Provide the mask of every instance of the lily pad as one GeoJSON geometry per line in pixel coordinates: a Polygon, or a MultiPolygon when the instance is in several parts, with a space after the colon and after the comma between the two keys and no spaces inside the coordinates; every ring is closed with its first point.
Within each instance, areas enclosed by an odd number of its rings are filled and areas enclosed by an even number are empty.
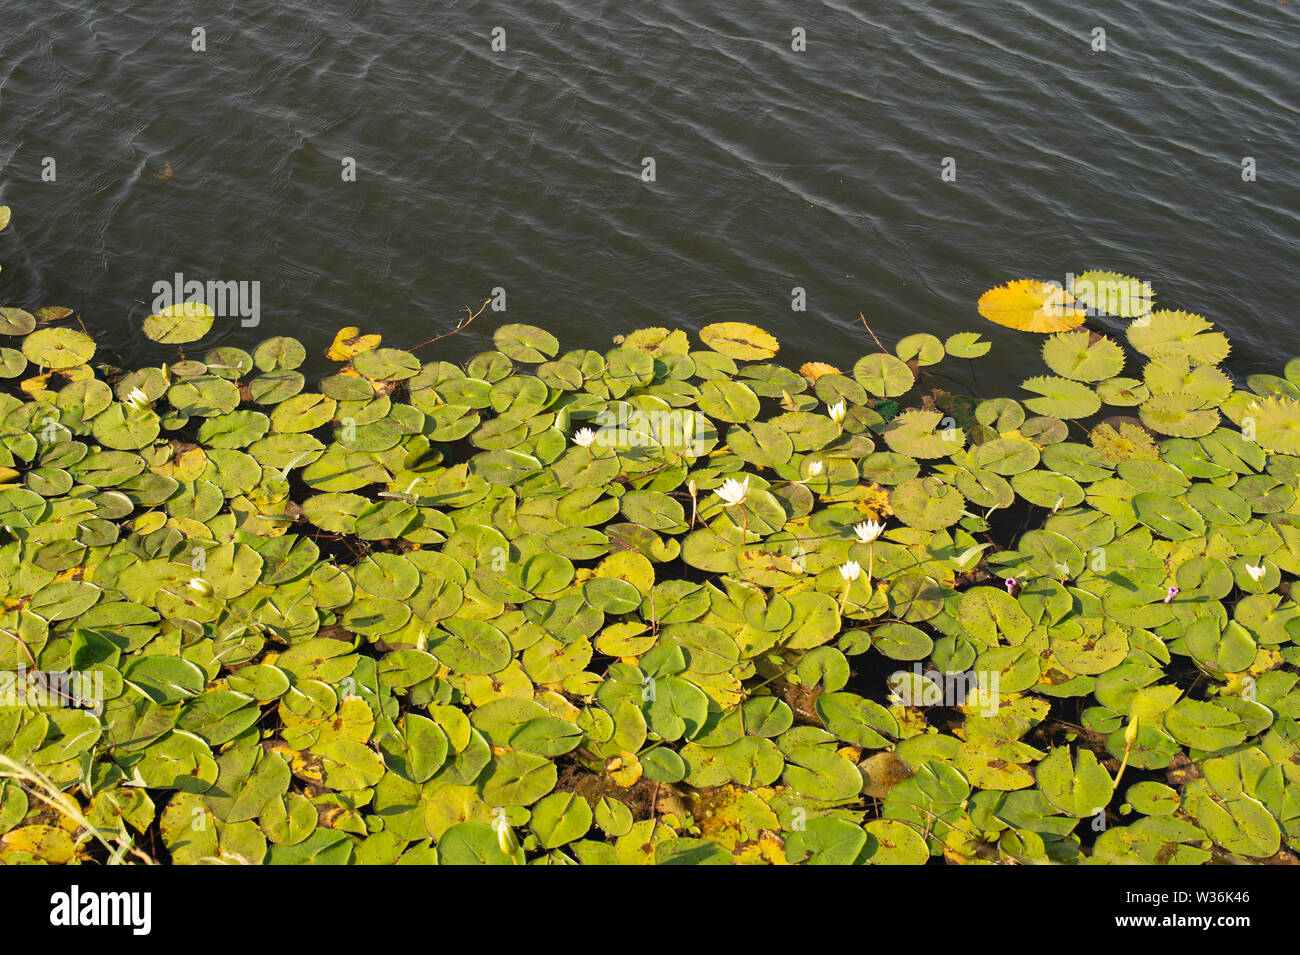
{"type": "Polygon", "coordinates": [[[766,359],[774,356],[779,349],[779,344],[775,338],[765,331],[747,323],[726,322],[708,325],[700,330],[700,338],[707,346],[731,359],[745,361],[766,359]]]}
{"type": "Polygon", "coordinates": [[[44,368],[59,370],[72,368],[86,363],[96,353],[95,341],[87,334],[69,328],[47,327],[36,330],[23,339],[22,352],[29,361],[44,368]]]}
{"type": "Polygon", "coordinates": [[[146,336],[154,341],[165,344],[182,344],[199,340],[210,330],[216,313],[204,303],[195,301],[183,301],[167,307],[145,318],[143,329],[146,336]]]}

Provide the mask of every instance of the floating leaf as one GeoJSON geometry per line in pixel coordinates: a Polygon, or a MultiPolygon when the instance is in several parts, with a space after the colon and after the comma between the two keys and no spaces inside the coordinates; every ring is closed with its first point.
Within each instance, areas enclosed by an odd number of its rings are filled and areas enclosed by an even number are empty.
{"type": "Polygon", "coordinates": [[[1081,330],[1056,334],[1044,344],[1042,352],[1044,360],[1055,373],[1063,377],[1082,382],[1100,382],[1115,377],[1123,367],[1124,362],[1122,350],[1114,341],[1103,337],[1092,342],[1090,332],[1081,330]]]}
{"type": "Polygon", "coordinates": [[[1246,406],[1247,416],[1242,423],[1244,428],[1252,430],[1256,441],[1267,450],[1283,454],[1300,455],[1300,401],[1281,398],[1263,398],[1246,406]]]}
{"type": "Polygon", "coordinates": [[[1080,303],[1089,309],[1100,313],[1128,319],[1137,318],[1151,312],[1154,302],[1154,293],[1150,284],[1120,273],[1094,270],[1072,276],[1068,289],[1080,303]]]}
{"type": "Polygon", "coordinates": [[[364,350],[354,356],[353,365],[357,372],[363,376],[372,380],[381,381],[409,379],[419,372],[421,365],[420,360],[410,353],[403,350],[377,347],[364,350]]]}
{"type": "Polygon", "coordinates": [[[144,334],[152,340],[164,344],[182,344],[199,340],[210,330],[216,313],[204,303],[195,301],[182,301],[174,304],[146,317],[143,327],[144,334]]]}
{"type": "Polygon", "coordinates": [[[772,335],[750,324],[735,322],[709,324],[700,330],[700,338],[707,346],[731,359],[746,361],[767,359],[773,357],[779,349],[779,343],[772,335]]]}
{"type": "Polygon", "coordinates": [[[31,333],[36,326],[36,318],[31,314],[19,308],[6,307],[0,309],[0,334],[15,336],[22,336],[31,333]]]}
{"type": "Polygon", "coordinates": [[[933,365],[942,360],[945,354],[944,343],[934,336],[926,333],[918,333],[906,337],[899,341],[895,350],[898,357],[905,362],[915,360],[920,366],[933,365]]]}
{"type": "Polygon", "coordinates": [[[1133,423],[1125,421],[1118,423],[1118,428],[1106,422],[1097,425],[1090,434],[1090,439],[1094,447],[1106,462],[1113,464],[1132,458],[1154,460],[1158,458],[1159,452],[1153,440],[1147,432],[1133,423]]]}
{"type": "Polygon", "coordinates": [[[1097,394],[1082,383],[1058,377],[1043,376],[1024,381],[1021,387],[1044,397],[1027,400],[1025,406],[1039,414],[1068,419],[1086,418],[1100,409],[1101,402],[1097,394]]]}
{"type": "Polygon", "coordinates": [[[1036,775],[1039,789],[1046,800],[1060,811],[1075,817],[1090,816],[1105,808],[1111,798],[1112,780],[1105,768],[1099,765],[1094,754],[1082,748],[1073,759],[1069,747],[1055,747],[1038,765],[1036,775]]]}
{"type": "Polygon", "coordinates": [[[1199,437],[1209,434],[1219,425],[1220,420],[1218,410],[1200,408],[1201,401],[1193,396],[1180,392],[1155,395],[1142,403],[1139,409],[1141,420],[1148,428],[1159,433],[1181,437],[1199,437]]]}
{"type": "Polygon", "coordinates": [[[42,328],[33,332],[23,340],[22,351],[29,361],[42,367],[58,370],[71,368],[84,364],[94,355],[96,348],[93,339],[81,332],[66,328],[42,328]]]}
{"type": "Polygon", "coordinates": [[[336,334],[333,341],[326,351],[326,357],[335,361],[350,361],[362,352],[379,347],[381,336],[376,334],[362,335],[359,328],[350,326],[342,329],[336,334]]]}
{"type": "Polygon", "coordinates": [[[800,367],[799,374],[811,382],[815,383],[822,375],[831,374],[839,375],[843,373],[838,368],[833,365],[822,362],[808,362],[800,367]]]}
{"type": "Polygon", "coordinates": [[[509,324],[498,327],[493,336],[494,345],[505,355],[517,361],[528,363],[538,363],[556,355],[560,346],[555,337],[548,332],[534,326],[518,324],[509,324]]]}
{"type": "Polygon", "coordinates": [[[988,320],[1017,330],[1043,333],[1067,330],[1082,324],[1088,313],[1076,303],[1074,296],[1055,283],[1045,283],[1031,279],[1019,279],[986,291],[981,297],[978,304],[979,313],[988,320]]]}
{"type": "Polygon", "coordinates": [[[1164,310],[1154,312],[1130,324],[1127,333],[1130,343],[1140,352],[1152,358],[1169,358],[1180,357],[1192,364],[1218,364],[1226,358],[1229,351],[1227,339],[1220,333],[1208,331],[1213,325],[1201,316],[1185,312],[1164,310]]]}
{"type": "Polygon", "coordinates": [[[980,357],[987,353],[991,347],[991,343],[981,340],[979,333],[964,332],[952,335],[945,341],[945,350],[954,357],[972,359],[980,357]]]}
{"type": "Polygon", "coordinates": [[[863,357],[854,365],[854,378],[869,392],[878,397],[894,397],[902,395],[911,389],[915,379],[913,374],[904,362],[893,356],[882,354],[874,354],[863,357]]]}
{"type": "Polygon", "coordinates": [[[948,456],[960,451],[965,443],[965,434],[952,420],[937,412],[917,410],[901,413],[882,430],[885,440],[892,450],[917,458],[932,458],[948,456]]]}

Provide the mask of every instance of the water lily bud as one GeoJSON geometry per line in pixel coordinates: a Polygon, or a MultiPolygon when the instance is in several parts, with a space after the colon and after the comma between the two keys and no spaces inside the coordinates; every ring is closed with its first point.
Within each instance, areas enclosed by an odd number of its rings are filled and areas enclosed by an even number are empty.
{"type": "Polygon", "coordinates": [[[507,824],[501,824],[497,826],[498,845],[502,852],[509,856],[513,856],[520,850],[520,844],[512,828],[507,824]]]}
{"type": "Polygon", "coordinates": [[[1131,747],[1137,740],[1139,728],[1138,721],[1136,715],[1130,722],[1125,732],[1124,736],[1127,746],[1131,747]]]}
{"type": "Polygon", "coordinates": [[[204,596],[212,596],[213,590],[210,584],[201,578],[196,577],[190,579],[188,583],[189,588],[204,596]]]}

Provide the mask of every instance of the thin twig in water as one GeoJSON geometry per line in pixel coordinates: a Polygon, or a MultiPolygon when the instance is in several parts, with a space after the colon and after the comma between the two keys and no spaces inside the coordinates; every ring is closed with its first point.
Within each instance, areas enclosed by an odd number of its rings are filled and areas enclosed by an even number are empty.
{"type": "Polygon", "coordinates": [[[882,352],[889,354],[888,349],[885,348],[873,331],[866,322],[864,316],[860,311],[859,316],[862,323],[882,352]]]}
{"type": "MultiPolygon", "coordinates": [[[[411,347],[408,351],[413,351],[419,348],[455,334],[462,330],[466,327],[483,312],[490,303],[492,299],[488,298],[483,304],[478,311],[461,320],[455,328],[448,332],[411,347]]],[[[470,310],[466,305],[466,312],[470,310]]]]}

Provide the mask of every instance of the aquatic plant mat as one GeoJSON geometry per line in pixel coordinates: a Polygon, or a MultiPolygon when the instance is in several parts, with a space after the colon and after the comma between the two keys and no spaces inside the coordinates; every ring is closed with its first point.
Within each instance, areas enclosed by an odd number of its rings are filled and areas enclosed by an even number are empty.
{"type": "MultiPolygon", "coordinates": [[[[1084,296],[1068,295],[1064,329],[992,357],[978,334],[914,335],[848,365],[780,366],[773,337],[747,324],[633,331],[606,352],[564,350],[548,330],[512,324],[494,328],[495,348],[461,366],[390,347],[353,327],[329,348],[338,373],[309,384],[297,340],[272,337],[250,351],[200,344],[214,322],[202,306],[149,317],[143,332],[179,349],[168,365],[123,371],[96,363],[96,344],[64,309],[0,309],[0,496],[1,858],[3,862],[439,863],[1180,863],[1294,861],[1287,844],[1300,836],[1300,613],[1291,591],[1300,567],[1300,361],[1238,383],[1220,369],[1229,344],[1204,318],[1176,310],[1100,316],[1084,296]],[[977,401],[939,388],[987,359],[1026,367],[1024,395],[977,401]]],[[[1007,324],[1039,325],[1055,310],[1036,282],[984,303],[1007,324]]]]}

